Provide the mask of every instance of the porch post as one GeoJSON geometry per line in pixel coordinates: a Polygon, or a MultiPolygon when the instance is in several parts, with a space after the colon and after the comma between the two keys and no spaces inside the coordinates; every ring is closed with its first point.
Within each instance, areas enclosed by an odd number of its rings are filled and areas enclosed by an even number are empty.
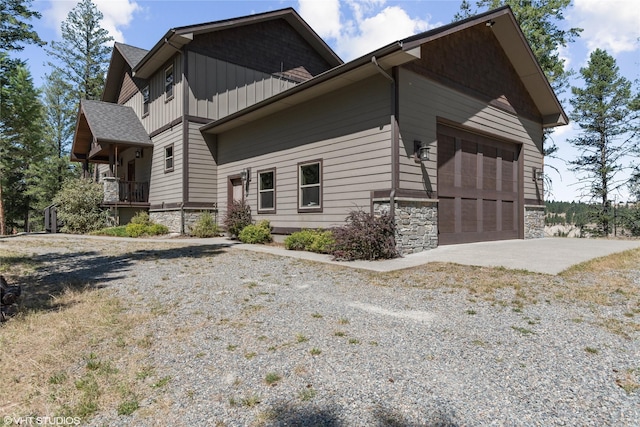
{"type": "Polygon", "coordinates": [[[112,177],[115,176],[115,159],[114,146],[111,144],[109,144],[109,167],[108,176],[112,177]]]}

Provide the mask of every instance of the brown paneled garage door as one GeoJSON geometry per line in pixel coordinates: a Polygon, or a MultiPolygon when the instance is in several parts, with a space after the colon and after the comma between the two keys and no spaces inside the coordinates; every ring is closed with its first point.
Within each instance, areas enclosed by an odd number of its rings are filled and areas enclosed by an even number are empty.
{"type": "Polygon", "coordinates": [[[519,210],[519,146],[439,124],[438,129],[438,192],[439,206],[438,211],[439,245],[518,238],[520,225],[519,210]]]}

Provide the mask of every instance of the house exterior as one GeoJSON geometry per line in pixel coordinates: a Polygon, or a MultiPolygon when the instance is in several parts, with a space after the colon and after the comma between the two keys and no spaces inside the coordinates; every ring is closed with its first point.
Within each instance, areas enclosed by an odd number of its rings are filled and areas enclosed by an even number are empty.
{"type": "Polygon", "coordinates": [[[82,102],[72,156],[77,161],[103,163],[98,170],[107,188],[105,205],[148,209],[152,218],[183,234],[201,211],[207,209],[223,215],[232,200],[244,200],[251,206],[254,219],[269,219],[275,233],[287,233],[306,228],[328,228],[340,225],[353,209],[390,213],[396,220],[398,249],[405,254],[452,243],[542,237],[544,225],[543,148],[544,129],[568,123],[568,119],[534,57],[508,6],[396,42],[344,64],[292,9],[172,30],[148,52],[116,43],[102,103],[82,102]],[[131,136],[114,135],[118,126],[98,126],[97,122],[118,120],[132,130],[131,136]],[[136,194],[148,194],[148,200],[135,201],[136,194]],[[101,107],[109,113],[95,114],[101,107]]]}

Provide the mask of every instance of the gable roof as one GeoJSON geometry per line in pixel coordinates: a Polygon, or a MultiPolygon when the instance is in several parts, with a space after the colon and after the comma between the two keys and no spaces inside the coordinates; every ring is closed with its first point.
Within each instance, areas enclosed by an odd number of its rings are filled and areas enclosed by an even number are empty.
{"type": "Polygon", "coordinates": [[[114,46],[122,55],[127,62],[129,66],[133,69],[144,57],[148,52],[148,50],[121,43],[115,42],[114,46]]]}
{"type": "Polygon", "coordinates": [[[116,42],[113,49],[105,81],[102,97],[102,101],[117,102],[118,97],[123,78],[127,68],[131,70],[137,65],[148,52],[147,50],[116,42]]]}
{"type": "Polygon", "coordinates": [[[108,154],[108,146],[112,144],[127,147],[152,147],[153,145],[149,136],[132,108],[127,106],[106,102],[87,100],[81,100],[75,135],[71,152],[71,160],[75,161],[87,159],[103,160],[108,154]],[[87,158],[86,152],[90,152],[87,158]]]}
{"type": "Polygon", "coordinates": [[[538,63],[509,6],[503,7],[397,41],[352,61],[341,65],[263,101],[201,127],[201,133],[219,133],[242,125],[298,104],[380,72],[381,68],[388,69],[420,58],[420,45],[479,24],[491,23],[495,35],[542,116],[544,128],[568,124],[568,118],[538,63]]]}
{"type": "Polygon", "coordinates": [[[318,34],[305,22],[293,8],[286,8],[280,10],[207,23],[173,28],[169,30],[139,62],[133,69],[133,76],[141,78],[148,78],[181,48],[191,42],[195,35],[228,29],[246,25],[278,19],[283,19],[288,23],[333,67],[344,63],[318,34]]]}

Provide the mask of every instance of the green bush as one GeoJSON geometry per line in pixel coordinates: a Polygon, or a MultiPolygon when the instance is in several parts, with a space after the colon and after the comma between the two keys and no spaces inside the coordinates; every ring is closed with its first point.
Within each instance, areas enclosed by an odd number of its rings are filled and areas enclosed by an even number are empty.
{"type": "Polygon", "coordinates": [[[239,233],[246,227],[252,223],[252,220],[250,206],[244,201],[234,201],[229,208],[224,220],[224,224],[228,233],[233,237],[239,237],[239,233]]]}
{"type": "Polygon", "coordinates": [[[330,230],[310,230],[306,229],[299,232],[296,232],[286,237],[284,241],[285,248],[291,250],[302,250],[320,253],[329,253],[335,241],[333,234],[330,230]]]}
{"type": "Polygon", "coordinates": [[[146,226],[148,226],[152,224],[149,215],[146,211],[138,211],[131,220],[129,224],[140,224],[146,226]]]}
{"type": "Polygon", "coordinates": [[[239,240],[244,243],[258,244],[261,243],[267,243],[272,241],[270,222],[266,220],[262,220],[257,224],[250,224],[243,228],[240,232],[238,236],[239,240]]]}
{"type": "Polygon", "coordinates": [[[99,206],[103,200],[103,188],[101,184],[95,183],[88,179],[78,178],[74,178],[66,180],[61,190],[54,197],[53,201],[57,206],[57,217],[63,224],[62,231],[70,233],[81,234],[88,233],[103,228],[106,224],[106,211],[99,206]]]}
{"type": "Polygon", "coordinates": [[[167,227],[163,225],[154,223],[151,221],[147,212],[140,211],[133,217],[131,221],[126,227],[126,234],[130,237],[151,236],[168,234],[169,231],[167,227]]]}
{"type": "Polygon", "coordinates": [[[143,224],[135,223],[132,222],[126,225],[126,234],[130,237],[139,237],[145,234],[147,228],[148,227],[143,224]]]}
{"type": "Polygon", "coordinates": [[[215,219],[211,213],[207,211],[202,212],[194,226],[190,230],[190,234],[196,237],[203,238],[219,236],[220,234],[220,227],[216,224],[215,219]]]}
{"type": "Polygon", "coordinates": [[[90,233],[90,234],[95,235],[109,236],[120,237],[126,237],[128,236],[126,232],[126,226],[116,226],[114,227],[104,228],[90,233]]]}

